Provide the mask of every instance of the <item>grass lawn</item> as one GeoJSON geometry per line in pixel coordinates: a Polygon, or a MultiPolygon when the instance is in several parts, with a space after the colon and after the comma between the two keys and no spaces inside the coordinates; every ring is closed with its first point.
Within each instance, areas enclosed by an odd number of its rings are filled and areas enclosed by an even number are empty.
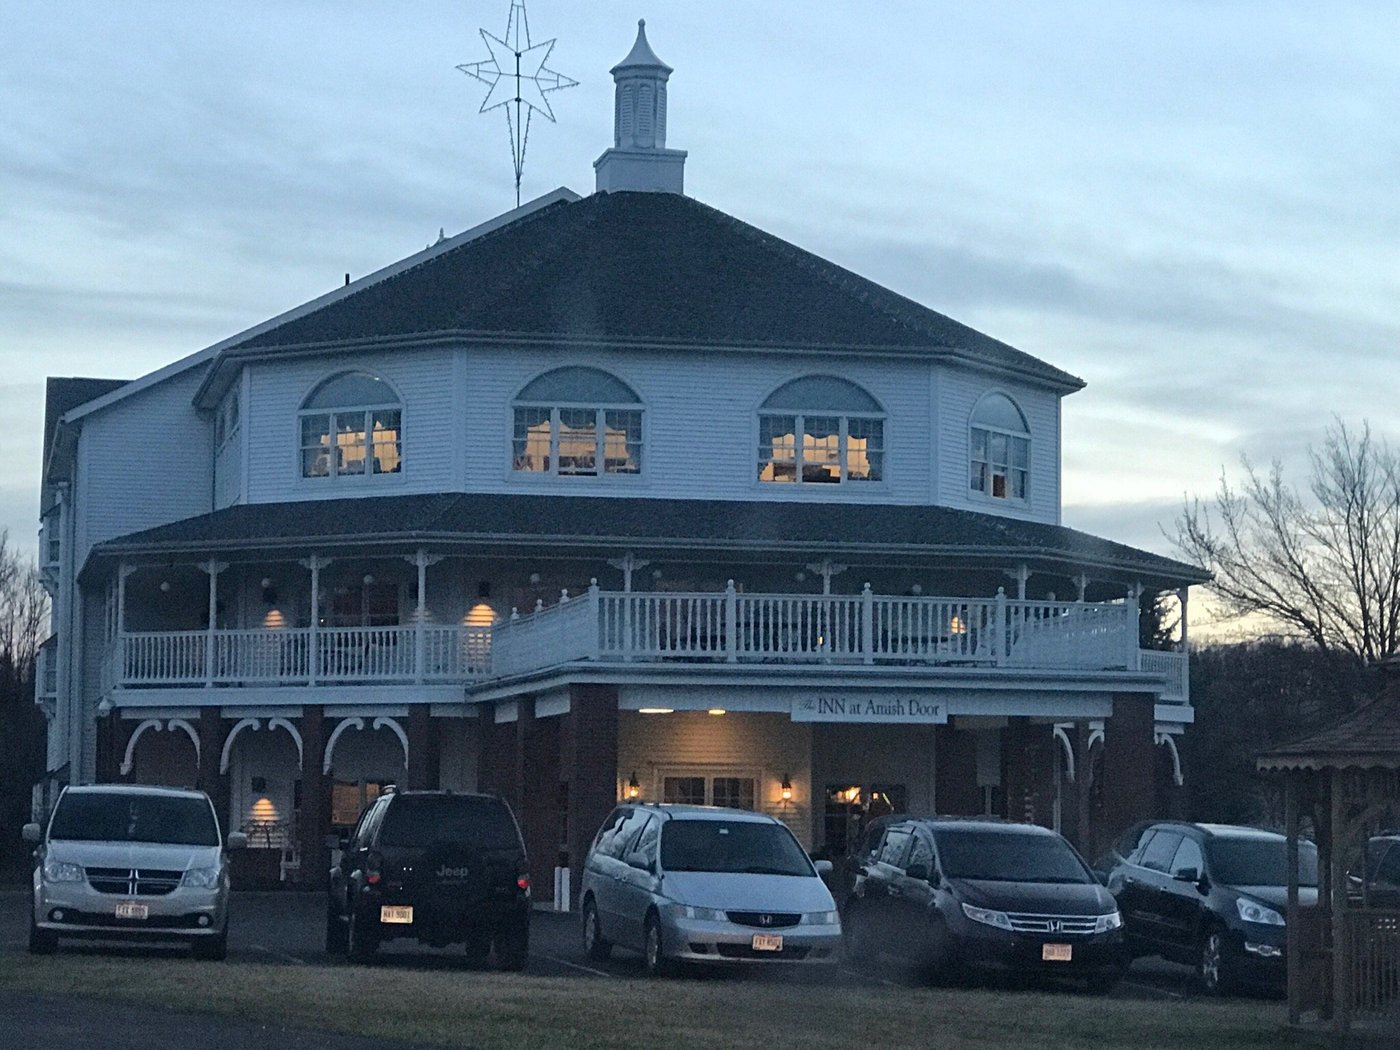
{"type": "Polygon", "coordinates": [[[1255,1001],[1126,1001],[1069,993],[950,989],[832,988],[720,979],[658,981],[546,978],[473,971],[428,971],[383,965],[371,968],[272,966],[238,962],[201,964],[180,960],[60,956],[0,958],[0,986],[9,991],[137,1002],[404,1041],[483,1050],[624,1047],[650,1050],[727,1047],[761,1050],[843,1046],[1057,1048],[1222,1048],[1279,1046],[1284,1018],[1281,1004],[1255,1001]]]}

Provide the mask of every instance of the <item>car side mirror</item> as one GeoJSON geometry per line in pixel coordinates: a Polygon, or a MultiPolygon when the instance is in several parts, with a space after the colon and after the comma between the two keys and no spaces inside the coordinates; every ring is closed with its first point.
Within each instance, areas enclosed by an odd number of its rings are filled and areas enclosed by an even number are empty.
{"type": "Polygon", "coordinates": [[[929,881],[931,874],[930,867],[926,864],[920,863],[910,864],[905,873],[908,878],[918,881],[929,881]]]}
{"type": "Polygon", "coordinates": [[[655,865],[651,860],[640,855],[634,854],[628,858],[627,864],[639,870],[645,871],[651,874],[655,874],[655,865]]]}
{"type": "Polygon", "coordinates": [[[32,844],[39,844],[42,840],[42,831],[39,824],[31,822],[23,825],[22,830],[22,838],[24,842],[32,844]]]}
{"type": "Polygon", "coordinates": [[[1200,871],[1196,868],[1184,868],[1173,872],[1173,879],[1181,882],[1194,884],[1201,882],[1201,876],[1200,871]]]}
{"type": "Polygon", "coordinates": [[[824,859],[814,860],[814,867],[816,872],[819,877],[823,877],[831,874],[834,869],[833,863],[829,860],[824,859]]]}
{"type": "Polygon", "coordinates": [[[246,833],[237,831],[228,833],[227,839],[226,848],[232,851],[241,850],[246,848],[248,844],[248,839],[246,833]]]}

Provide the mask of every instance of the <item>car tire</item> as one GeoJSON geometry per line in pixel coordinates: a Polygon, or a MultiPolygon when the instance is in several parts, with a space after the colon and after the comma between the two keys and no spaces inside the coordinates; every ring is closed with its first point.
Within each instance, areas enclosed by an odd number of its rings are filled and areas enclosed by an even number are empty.
{"type": "Polygon", "coordinates": [[[643,949],[643,958],[644,970],[649,977],[658,978],[670,976],[674,967],[664,953],[664,937],[658,915],[653,914],[648,915],[644,926],[643,949]]]}
{"type": "Polygon", "coordinates": [[[352,908],[349,921],[347,953],[352,961],[359,963],[367,963],[372,962],[380,945],[376,930],[372,932],[369,928],[371,924],[364,916],[361,909],[352,908]]]}
{"type": "Polygon", "coordinates": [[[1227,939],[1223,930],[1216,928],[1207,932],[1200,945],[1197,970],[1202,989],[1207,995],[1220,996],[1230,994],[1234,989],[1233,961],[1230,956],[1227,939]]]}
{"type": "Polygon", "coordinates": [[[595,901],[591,896],[584,903],[582,920],[583,942],[585,954],[589,960],[596,962],[605,962],[611,957],[612,945],[603,935],[595,901]]]}
{"type": "Polygon", "coordinates": [[[33,918],[32,913],[28,939],[28,950],[31,955],[50,955],[57,951],[59,938],[56,932],[39,928],[33,918]]]}
{"type": "Polygon", "coordinates": [[[227,956],[227,925],[217,934],[213,936],[195,938],[191,943],[191,952],[194,959],[201,961],[224,961],[227,956]]]}
{"type": "Polygon", "coordinates": [[[872,960],[874,953],[869,931],[859,909],[849,905],[842,919],[843,953],[849,963],[867,963],[872,960]]]}
{"type": "Polygon", "coordinates": [[[528,961],[528,950],[529,936],[528,925],[519,928],[503,930],[497,933],[494,942],[497,964],[503,971],[518,972],[524,970],[528,961]]]}
{"type": "Polygon", "coordinates": [[[333,902],[328,902],[326,918],[325,949],[328,955],[335,956],[342,956],[348,953],[348,931],[347,924],[340,914],[333,902]]]}

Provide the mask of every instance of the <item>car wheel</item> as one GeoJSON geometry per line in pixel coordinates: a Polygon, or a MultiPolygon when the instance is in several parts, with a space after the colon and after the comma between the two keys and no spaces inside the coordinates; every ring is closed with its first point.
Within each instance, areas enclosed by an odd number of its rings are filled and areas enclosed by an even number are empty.
{"type": "Polygon", "coordinates": [[[1199,957],[1198,973],[1202,987],[1206,993],[1217,996],[1228,994],[1233,988],[1231,965],[1226,938],[1219,929],[1209,932],[1202,942],[1199,957]]]}
{"type": "Polygon", "coordinates": [[[519,928],[504,930],[496,934],[494,941],[497,963],[502,970],[517,972],[525,969],[528,959],[528,925],[519,928]]]}
{"type": "Polygon", "coordinates": [[[196,938],[191,943],[192,956],[197,960],[206,961],[222,961],[226,959],[227,953],[227,924],[219,933],[213,936],[196,938]]]}
{"type": "Polygon", "coordinates": [[[664,952],[664,943],[661,925],[657,916],[653,914],[647,917],[644,932],[644,948],[643,957],[645,972],[652,977],[666,977],[671,973],[672,967],[664,952]]]}
{"type": "Polygon", "coordinates": [[[348,929],[333,901],[327,904],[325,946],[327,954],[334,956],[346,955],[348,948],[348,929]]]}
{"type": "Polygon", "coordinates": [[[30,954],[39,955],[53,954],[58,949],[58,935],[53,931],[39,928],[31,915],[28,942],[28,950],[30,954]]]}
{"type": "Polygon", "coordinates": [[[369,923],[360,909],[352,908],[349,922],[347,950],[351,960],[360,963],[367,963],[372,961],[379,947],[377,931],[371,932],[369,923]]]}
{"type": "Polygon", "coordinates": [[[591,896],[585,901],[582,920],[583,942],[586,956],[592,961],[599,962],[608,960],[611,955],[612,945],[603,935],[595,901],[591,896]]]}

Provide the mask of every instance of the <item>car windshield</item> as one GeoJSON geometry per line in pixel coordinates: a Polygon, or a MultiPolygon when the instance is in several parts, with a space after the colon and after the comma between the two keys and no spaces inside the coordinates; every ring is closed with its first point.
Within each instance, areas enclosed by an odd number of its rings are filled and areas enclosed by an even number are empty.
{"type": "Polygon", "coordinates": [[[59,800],[49,831],[50,840],[157,843],[217,847],[220,843],[218,829],[210,803],[204,798],[107,792],[68,792],[59,800]]]}
{"type": "Polygon", "coordinates": [[[661,865],[664,870],[673,872],[688,871],[813,876],[814,870],[806,854],[788,829],[782,825],[751,821],[703,820],[671,819],[664,824],[661,836],[661,865]]]}
{"type": "Polygon", "coordinates": [[[389,803],[379,838],[380,845],[386,847],[422,847],[443,844],[464,845],[480,849],[520,849],[520,843],[516,826],[506,806],[497,799],[462,796],[402,796],[389,803]]]}
{"type": "MultiPolygon", "coordinates": [[[[1218,838],[1210,841],[1207,846],[1210,875],[1218,882],[1232,886],[1285,886],[1287,882],[1286,839],[1224,839],[1218,838]]],[[[1299,842],[1299,885],[1313,887],[1318,885],[1318,863],[1316,846],[1311,843],[1299,842]]]]}
{"type": "Polygon", "coordinates": [[[938,829],[934,835],[944,877],[995,881],[1083,884],[1095,881],[1069,845],[1060,836],[1008,829],[938,829]]]}

